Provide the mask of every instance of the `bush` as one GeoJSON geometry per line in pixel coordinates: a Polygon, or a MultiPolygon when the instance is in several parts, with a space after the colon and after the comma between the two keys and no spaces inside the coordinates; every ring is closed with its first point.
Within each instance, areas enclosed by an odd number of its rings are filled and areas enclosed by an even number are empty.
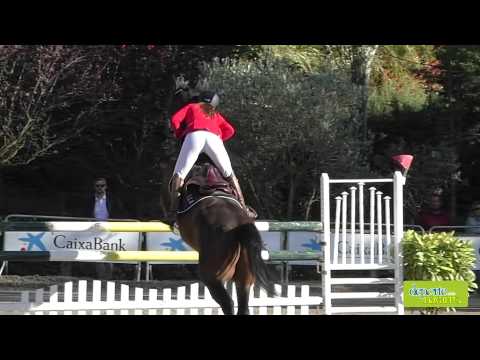
{"type": "MultiPolygon", "coordinates": [[[[472,269],[476,260],[472,244],[468,241],[464,241],[459,239],[454,236],[454,232],[448,233],[437,233],[421,234],[411,230],[405,233],[403,244],[404,268],[404,280],[425,280],[429,281],[456,280],[467,282],[469,291],[471,292],[478,287],[475,281],[475,275],[472,269]]],[[[422,311],[422,313],[438,313],[441,308],[430,308],[422,311]]]]}

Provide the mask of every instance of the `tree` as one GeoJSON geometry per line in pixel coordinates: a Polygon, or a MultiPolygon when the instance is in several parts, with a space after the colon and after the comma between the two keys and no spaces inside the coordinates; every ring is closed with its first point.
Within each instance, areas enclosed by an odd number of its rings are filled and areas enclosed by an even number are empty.
{"type": "Polygon", "coordinates": [[[29,164],[35,160],[58,151],[61,145],[77,137],[98,118],[107,104],[114,100],[116,91],[116,64],[114,54],[108,47],[96,46],[66,46],[62,45],[34,46],[12,46],[2,45],[0,49],[0,166],[8,166],[29,164]]]}
{"type": "MultiPolygon", "coordinates": [[[[169,118],[177,105],[174,100],[174,78],[181,73],[192,82],[196,82],[200,70],[197,63],[215,58],[233,57],[254,58],[258,47],[245,45],[208,45],[202,46],[174,45],[111,45],[107,46],[6,46],[0,48],[2,102],[0,109],[0,139],[7,146],[14,141],[19,152],[7,161],[0,160],[0,164],[13,166],[1,168],[5,187],[16,187],[20,180],[24,186],[31,186],[40,193],[51,192],[53,197],[60,192],[67,194],[64,205],[47,204],[30,195],[30,203],[39,202],[37,208],[55,215],[63,205],[66,213],[76,214],[76,207],[90,189],[93,177],[101,175],[109,178],[111,187],[123,195],[133,217],[161,217],[163,204],[160,193],[168,182],[179,147],[168,128],[169,118]],[[46,89],[41,99],[36,96],[34,102],[37,106],[34,130],[32,122],[22,134],[23,126],[26,122],[21,105],[27,101],[27,94],[33,93],[37,79],[42,79],[41,86],[52,86],[46,89]],[[58,97],[71,99],[72,104],[52,104],[58,97]],[[9,99],[18,87],[16,107],[12,107],[9,99]],[[53,69],[49,77],[41,74],[49,69],[53,69]],[[13,73],[6,70],[14,64],[16,69],[13,73]],[[19,74],[23,67],[25,74],[21,80],[19,74]],[[57,74],[57,86],[52,84],[57,74]],[[44,147],[42,152],[32,151],[44,147]],[[10,108],[12,119],[8,120],[10,108]],[[95,103],[96,94],[100,102],[95,103]],[[105,97],[99,96],[105,90],[105,97]]],[[[9,213],[8,202],[0,202],[0,211],[9,213]]]]}
{"type": "Polygon", "coordinates": [[[369,94],[370,76],[375,58],[379,45],[312,45],[308,46],[304,45],[291,45],[287,46],[271,46],[266,48],[277,57],[285,59],[295,64],[302,70],[308,73],[337,70],[350,73],[352,83],[360,89],[361,96],[359,97],[356,111],[352,115],[352,119],[357,125],[359,129],[363,128],[364,141],[367,139],[367,118],[369,94]]]}
{"type": "Polygon", "coordinates": [[[298,69],[307,73],[312,73],[324,70],[324,66],[326,61],[326,55],[322,46],[318,45],[264,45],[261,49],[263,53],[289,62],[296,65],[298,69]]]}
{"type": "Polygon", "coordinates": [[[312,195],[318,199],[319,176],[321,172],[328,172],[337,177],[367,174],[369,169],[365,166],[365,144],[360,141],[357,130],[350,121],[353,107],[359,95],[358,90],[351,82],[348,74],[331,72],[316,74],[308,74],[291,67],[288,62],[266,56],[255,62],[237,61],[218,61],[205,66],[204,73],[211,88],[223,93],[221,109],[238,129],[238,135],[230,144],[235,171],[240,174],[246,189],[256,201],[256,206],[265,217],[289,219],[311,213],[310,208],[312,195]]]}
{"type": "Polygon", "coordinates": [[[372,66],[373,61],[379,45],[374,45],[370,46],[366,45],[354,45],[352,48],[352,52],[351,71],[353,84],[359,86],[361,90],[360,100],[357,112],[354,115],[353,120],[363,127],[363,135],[365,140],[367,137],[367,131],[368,127],[367,122],[367,117],[369,93],[369,83],[372,66]]]}
{"type": "Polygon", "coordinates": [[[372,66],[369,102],[369,113],[376,117],[389,117],[392,113],[402,111],[420,111],[436,100],[439,89],[435,76],[439,73],[434,69],[437,61],[433,45],[385,45],[380,46],[372,66]]]}
{"type": "Polygon", "coordinates": [[[445,119],[445,127],[449,134],[448,139],[459,155],[461,165],[457,170],[459,176],[452,177],[452,210],[456,211],[456,193],[455,188],[460,185],[459,192],[463,193],[464,209],[468,208],[472,200],[480,197],[480,183],[478,175],[480,168],[478,162],[480,139],[480,108],[479,104],[480,78],[480,46],[439,46],[436,51],[438,57],[437,72],[437,78],[442,87],[441,96],[442,113],[445,119]]]}

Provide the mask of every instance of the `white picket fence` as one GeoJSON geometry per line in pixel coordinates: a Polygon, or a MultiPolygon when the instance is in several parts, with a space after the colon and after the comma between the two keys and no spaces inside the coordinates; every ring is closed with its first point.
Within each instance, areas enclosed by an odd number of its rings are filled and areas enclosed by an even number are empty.
{"type": "MultiPolygon", "coordinates": [[[[116,291],[117,284],[113,282],[90,281],[81,280],[77,283],[68,282],[61,286],[55,285],[50,287],[47,293],[43,288],[35,291],[22,291],[20,301],[16,302],[0,302],[0,314],[49,315],[218,315],[224,314],[216,302],[212,299],[208,289],[198,283],[179,287],[175,289],[164,289],[160,292],[156,289],[149,289],[147,294],[140,288],[132,288],[124,284],[120,284],[120,292],[116,291]],[[92,290],[87,292],[87,286],[92,290]]],[[[285,296],[268,297],[265,291],[253,288],[250,294],[250,313],[254,315],[309,315],[312,306],[318,309],[323,300],[320,296],[310,296],[310,286],[306,285],[297,286],[293,285],[286,286],[275,285],[276,290],[279,295],[286,292],[285,296]]],[[[236,303],[235,287],[230,285],[227,289],[236,303]]]]}

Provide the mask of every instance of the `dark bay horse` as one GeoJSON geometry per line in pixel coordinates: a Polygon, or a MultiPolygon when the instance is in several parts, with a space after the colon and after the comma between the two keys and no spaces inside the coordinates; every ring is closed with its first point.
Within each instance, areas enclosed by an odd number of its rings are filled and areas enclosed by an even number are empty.
{"type": "Polygon", "coordinates": [[[199,278],[208,288],[213,298],[221,307],[225,315],[232,315],[234,311],[234,303],[224,286],[227,281],[234,281],[237,292],[238,310],[237,314],[246,316],[249,312],[248,302],[251,286],[255,283],[266,290],[270,296],[274,295],[273,275],[261,256],[263,245],[260,234],[252,219],[248,217],[237,201],[224,196],[217,192],[213,196],[209,196],[198,202],[187,211],[177,215],[177,222],[182,238],[186,242],[199,253],[199,278]]]}

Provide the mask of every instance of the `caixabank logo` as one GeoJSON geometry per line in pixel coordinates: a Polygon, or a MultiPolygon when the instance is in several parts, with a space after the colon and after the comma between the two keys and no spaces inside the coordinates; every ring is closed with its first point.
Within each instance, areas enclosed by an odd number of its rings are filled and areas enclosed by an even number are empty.
{"type": "Polygon", "coordinates": [[[310,250],[311,251],[319,251],[321,250],[321,246],[319,242],[314,238],[310,238],[307,243],[302,243],[302,245],[301,246],[310,250]]]}
{"type": "Polygon", "coordinates": [[[169,250],[174,251],[186,251],[188,250],[184,242],[181,238],[176,239],[171,237],[169,237],[168,240],[168,242],[164,242],[160,244],[163,246],[169,248],[169,250]]]}
{"type": "Polygon", "coordinates": [[[126,245],[122,238],[118,238],[115,242],[108,242],[104,239],[97,236],[90,239],[80,239],[73,237],[73,238],[64,234],[58,234],[46,237],[45,232],[36,234],[28,233],[24,236],[19,237],[18,240],[23,243],[20,246],[20,251],[38,251],[61,250],[94,250],[117,251],[127,251],[126,245]]]}
{"type": "Polygon", "coordinates": [[[45,234],[45,232],[34,235],[34,234],[29,233],[28,232],[26,237],[22,237],[18,239],[19,241],[23,242],[23,244],[20,249],[20,251],[33,251],[37,250],[42,251],[48,251],[45,245],[42,241],[42,239],[45,234]]]}
{"type": "Polygon", "coordinates": [[[68,238],[66,235],[60,234],[53,237],[53,244],[55,248],[60,249],[88,250],[94,250],[117,251],[127,251],[126,245],[120,237],[117,242],[113,243],[106,242],[103,238],[99,237],[95,237],[91,240],[80,240],[76,238],[68,238]]]}

